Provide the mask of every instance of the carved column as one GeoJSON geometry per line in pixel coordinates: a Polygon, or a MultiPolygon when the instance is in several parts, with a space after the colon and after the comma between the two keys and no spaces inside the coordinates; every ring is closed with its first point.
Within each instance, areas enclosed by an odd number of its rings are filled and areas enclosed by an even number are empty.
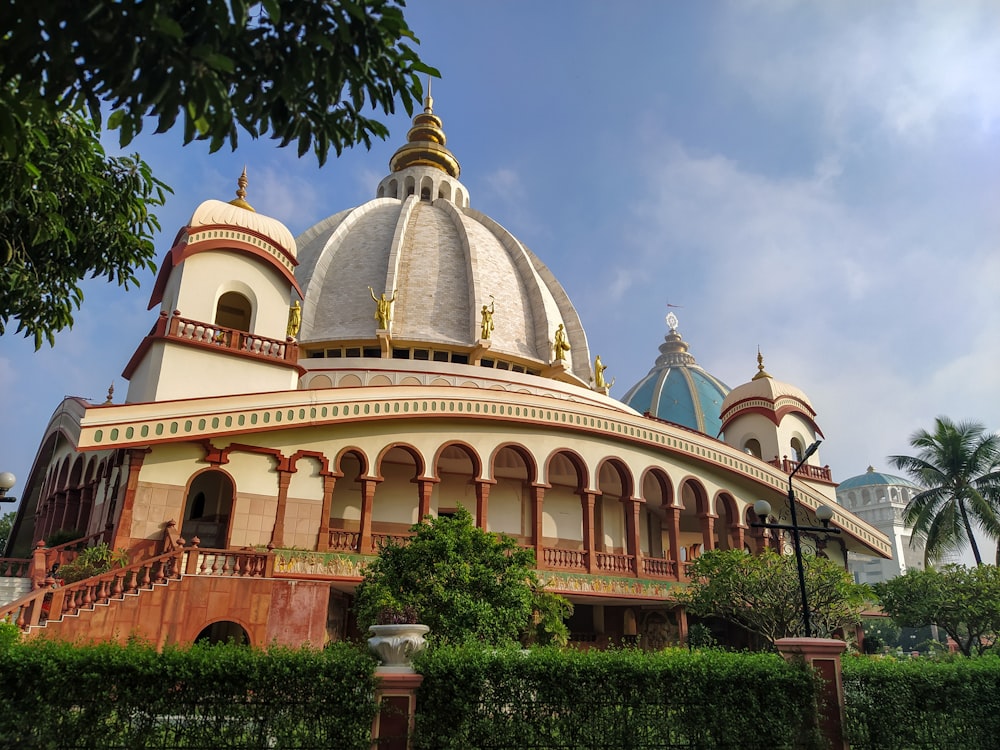
{"type": "Polygon", "coordinates": [[[270,541],[270,547],[282,547],[284,544],[284,531],[288,489],[293,470],[278,468],[278,490],[276,514],[275,520],[270,541]]]}
{"type": "Polygon", "coordinates": [[[662,506],[665,513],[670,549],[670,558],[674,564],[677,580],[685,580],[683,565],[680,552],[680,529],[679,531],[681,509],[673,505],[662,506]]]}
{"type": "Polygon", "coordinates": [[[594,573],[596,569],[595,513],[596,493],[584,490],[580,492],[583,520],[583,533],[585,548],[587,556],[587,573],[594,573]]]}
{"type": "Polygon", "coordinates": [[[362,493],[362,503],[360,524],[359,545],[358,551],[362,554],[373,554],[372,535],[372,517],[374,496],[378,480],[370,478],[360,478],[362,493]]]}
{"type": "Polygon", "coordinates": [[[62,491],[55,494],[52,504],[52,513],[50,519],[50,531],[57,531],[64,528],[64,519],[66,514],[67,500],[67,491],[62,491]]]}
{"type": "Polygon", "coordinates": [[[627,552],[632,557],[635,576],[640,576],[642,569],[639,514],[640,510],[640,502],[638,498],[632,497],[628,498],[621,498],[626,516],[627,552]]]}
{"type": "Polygon", "coordinates": [[[422,522],[425,517],[431,515],[431,503],[434,486],[440,481],[435,478],[421,478],[416,480],[418,484],[419,494],[418,522],[422,522]]]}
{"type": "Polygon", "coordinates": [[[78,520],[80,512],[81,496],[81,488],[67,489],[66,496],[66,503],[61,523],[62,527],[79,531],[78,520]]]}
{"type": "Polygon", "coordinates": [[[114,526],[112,547],[116,549],[121,548],[131,549],[132,539],[131,535],[134,506],[140,471],[146,456],[151,450],[147,448],[142,449],[129,449],[125,452],[128,459],[128,473],[117,524],[114,526]]]}
{"type": "Polygon", "coordinates": [[[476,499],[476,526],[484,531],[488,529],[488,500],[491,485],[496,484],[495,480],[485,480],[475,479],[476,499]]]}
{"type": "Polygon", "coordinates": [[[536,557],[536,563],[539,567],[543,567],[544,556],[543,533],[543,524],[542,519],[545,488],[543,485],[533,484],[531,487],[532,511],[532,539],[534,546],[536,557]]]}
{"type": "Polygon", "coordinates": [[[736,549],[744,550],[745,544],[745,534],[746,528],[740,524],[736,523],[730,527],[730,538],[736,549]]]}
{"type": "Polygon", "coordinates": [[[703,541],[703,551],[707,551],[715,549],[714,536],[714,521],[718,517],[708,513],[704,513],[699,515],[701,522],[703,541]]]}
{"type": "Polygon", "coordinates": [[[97,483],[95,479],[81,489],[80,497],[79,512],[76,521],[76,528],[84,535],[89,534],[89,523],[93,505],[93,499],[95,487],[97,483]]]}
{"type": "Polygon", "coordinates": [[[335,486],[337,477],[331,473],[323,474],[323,496],[320,525],[317,542],[317,550],[321,552],[327,551],[329,547],[330,518],[332,505],[332,496],[335,486]]]}

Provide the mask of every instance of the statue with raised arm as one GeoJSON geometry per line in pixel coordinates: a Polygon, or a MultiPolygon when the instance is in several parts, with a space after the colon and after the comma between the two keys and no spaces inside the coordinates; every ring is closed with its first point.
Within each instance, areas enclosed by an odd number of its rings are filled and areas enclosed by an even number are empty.
{"type": "Polygon", "coordinates": [[[481,339],[490,339],[491,335],[494,330],[493,314],[495,307],[495,300],[490,294],[491,300],[490,306],[483,305],[481,312],[481,339]]]}
{"type": "Polygon", "coordinates": [[[564,329],[564,326],[561,322],[555,332],[553,347],[556,361],[564,361],[566,358],[566,353],[571,348],[564,329]]]}
{"type": "Polygon", "coordinates": [[[607,385],[603,374],[607,367],[602,364],[600,355],[597,355],[594,363],[595,385],[596,389],[604,389],[607,385]]]}
{"type": "Polygon", "coordinates": [[[294,304],[290,307],[289,311],[286,334],[290,338],[296,338],[299,332],[301,324],[301,306],[299,301],[295,300],[294,304]]]}
{"type": "Polygon", "coordinates": [[[379,329],[388,329],[390,321],[392,320],[392,306],[396,298],[396,290],[393,290],[392,297],[387,299],[384,291],[380,297],[376,297],[373,289],[369,286],[370,293],[372,298],[377,304],[377,308],[374,317],[377,322],[379,329]]]}

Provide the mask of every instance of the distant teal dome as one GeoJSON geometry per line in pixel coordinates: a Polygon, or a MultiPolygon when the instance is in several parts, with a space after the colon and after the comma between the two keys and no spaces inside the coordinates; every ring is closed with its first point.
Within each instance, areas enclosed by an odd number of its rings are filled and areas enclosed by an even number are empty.
{"type": "Polygon", "coordinates": [[[869,466],[866,473],[847,479],[839,484],[837,491],[846,490],[869,486],[880,485],[893,485],[911,487],[917,487],[912,480],[893,475],[883,473],[874,471],[874,467],[869,466]]]}
{"type": "Polygon", "coordinates": [[[688,352],[688,345],[677,332],[677,318],[672,313],[666,317],[670,330],[659,350],[660,354],[650,372],[627,392],[621,401],[640,412],[716,437],[721,431],[721,409],[723,401],[730,390],[728,386],[704,370],[688,352]]]}

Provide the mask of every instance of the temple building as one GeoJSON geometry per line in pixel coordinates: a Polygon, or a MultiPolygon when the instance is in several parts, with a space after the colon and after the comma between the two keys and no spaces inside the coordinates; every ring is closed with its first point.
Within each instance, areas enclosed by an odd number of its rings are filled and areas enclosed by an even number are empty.
{"type": "MultiPolygon", "coordinates": [[[[576,605],[570,625],[574,641],[599,647],[637,637],[649,648],[683,642],[687,621],[673,594],[687,581],[685,563],[710,548],[758,550],[781,543],[754,527],[753,502],[768,499],[778,519],[786,515],[790,468],[823,433],[803,391],[773,378],[762,368],[733,390],[696,364],[672,314],[655,366],[621,401],[611,398],[600,358],[593,358],[581,315],[544,261],[495,220],[475,210],[429,96],[371,201],[333,214],[295,238],[279,220],[255,212],[244,173],[235,200],[202,202],[166,253],[150,301],[152,328],[123,369],[129,388],[123,404],[67,398],[55,409],[27,481],[8,554],[37,588],[1,609],[35,635],[106,640],[138,635],[159,645],[233,636],[255,645],[323,643],[352,635],[351,597],[364,566],[387,540],[404,540],[418,521],[466,507],[480,526],[535,550],[541,580],[576,605]],[[51,567],[77,553],[45,542],[57,535],[128,550],[129,563],[113,573],[48,589],[51,567]]],[[[835,502],[835,482],[816,452],[793,480],[801,516],[808,520],[820,504],[832,505],[839,536],[812,549],[846,566],[850,552],[888,558],[892,551],[887,535],[835,502]]]]}
{"type": "MultiPolygon", "coordinates": [[[[892,545],[892,559],[860,553],[849,554],[849,567],[857,582],[871,584],[890,579],[903,574],[912,569],[920,570],[924,569],[924,546],[922,540],[913,538],[913,529],[904,522],[903,515],[907,504],[921,490],[910,480],[897,476],[875,471],[870,465],[865,473],[845,480],[837,486],[837,499],[840,504],[884,533],[892,545]]],[[[949,556],[940,563],[959,562],[958,556],[949,556]]]]}

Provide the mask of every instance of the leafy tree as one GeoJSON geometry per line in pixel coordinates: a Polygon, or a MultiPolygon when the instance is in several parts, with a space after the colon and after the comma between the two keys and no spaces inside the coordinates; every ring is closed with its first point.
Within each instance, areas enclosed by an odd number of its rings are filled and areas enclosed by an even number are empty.
{"type": "Polygon", "coordinates": [[[0,516],[0,556],[4,555],[7,542],[10,536],[16,516],[16,511],[10,511],[0,516]]]}
{"type": "Polygon", "coordinates": [[[148,209],[162,204],[165,187],[138,156],[110,160],[96,143],[107,108],[107,123],[125,147],[151,118],[159,134],[173,128],[180,118],[185,143],[204,139],[213,152],[227,143],[235,149],[241,129],[252,137],[269,136],[284,146],[295,142],[300,156],[312,149],[321,165],[333,151],[387,136],[387,127],[364,110],[391,114],[398,100],[409,113],[423,94],[419,74],[438,74],[420,61],[412,46],[418,43],[403,17],[401,0],[47,0],[10,0],[0,30],[0,334],[12,320],[39,346],[71,322],[83,296],[78,282],[90,274],[126,285],[136,282],[135,270],[153,266],[152,231],[159,227],[148,209]]]}
{"type": "Polygon", "coordinates": [[[940,569],[910,570],[904,575],[872,585],[884,610],[901,627],[920,627],[936,625],[944,630],[957,644],[963,655],[981,654],[995,644],[1000,633],[1000,568],[983,564],[972,569],[956,565],[947,565],[940,569]]]}
{"type": "Polygon", "coordinates": [[[864,644],[866,653],[877,653],[883,648],[895,648],[899,643],[902,630],[890,617],[862,617],[861,622],[864,632],[864,644]]]}
{"type": "Polygon", "coordinates": [[[973,523],[977,524],[995,539],[1000,539],[1000,435],[987,432],[982,424],[971,422],[954,423],[948,417],[937,417],[933,433],[920,429],[910,437],[910,445],[919,450],[916,456],[890,456],[889,460],[897,468],[905,471],[924,489],[911,499],[904,510],[904,521],[913,527],[915,537],[925,542],[925,561],[937,560],[944,553],[958,550],[967,544],[971,546],[977,565],[982,565],[981,554],[973,532],[973,523]]]}
{"type": "Polygon", "coordinates": [[[55,332],[72,325],[74,312],[84,299],[79,283],[85,275],[100,276],[125,287],[137,283],[137,269],[155,269],[153,236],[159,225],[150,208],[163,205],[166,186],[152,176],[149,166],[136,157],[107,157],[91,120],[73,111],[56,112],[54,119],[28,123],[22,131],[32,130],[30,137],[18,138],[18,147],[2,156],[0,187],[0,321],[0,334],[4,333],[9,319],[17,320],[17,331],[34,338],[36,350],[46,340],[53,345],[55,332]]]}
{"type": "Polygon", "coordinates": [[[568,639],[568,629],[563,621],[572,611],[571,605],[563,598],[543,590],[535,573],[534,551],[521,548],[511,537],[491,534],[475,527],[467,510],[459,508],[453,516],[435,518],[412,527],[413,535],[405,545],[390,543],[383,547],[375,560],[366,567],[363,580],[356,589],[355,609],[359,625],[364,630],[379,619],[380,613],[414,608],[439,642],[456,643],[473,640],[493,645],[516,643],[520,640],[562,644],[568,639]]]}
{"type": "MultiPolygon", "coordinates": [[[[737,624],[773,643],[778,638],[804,636],[799,585],[795,558],[766,550],[761,555],[749,555],[740,550],[711,550],[691,562],[691,583],[678,597],[693,615],[704,617],[719,617],[737,624]]],[[[843,568],[824,558],[806,557],[804,561],[811,629],[818,637],[828,637],[841,628],[858,623],[866,601],[867,588],[856,584],[843,568]]]]}

